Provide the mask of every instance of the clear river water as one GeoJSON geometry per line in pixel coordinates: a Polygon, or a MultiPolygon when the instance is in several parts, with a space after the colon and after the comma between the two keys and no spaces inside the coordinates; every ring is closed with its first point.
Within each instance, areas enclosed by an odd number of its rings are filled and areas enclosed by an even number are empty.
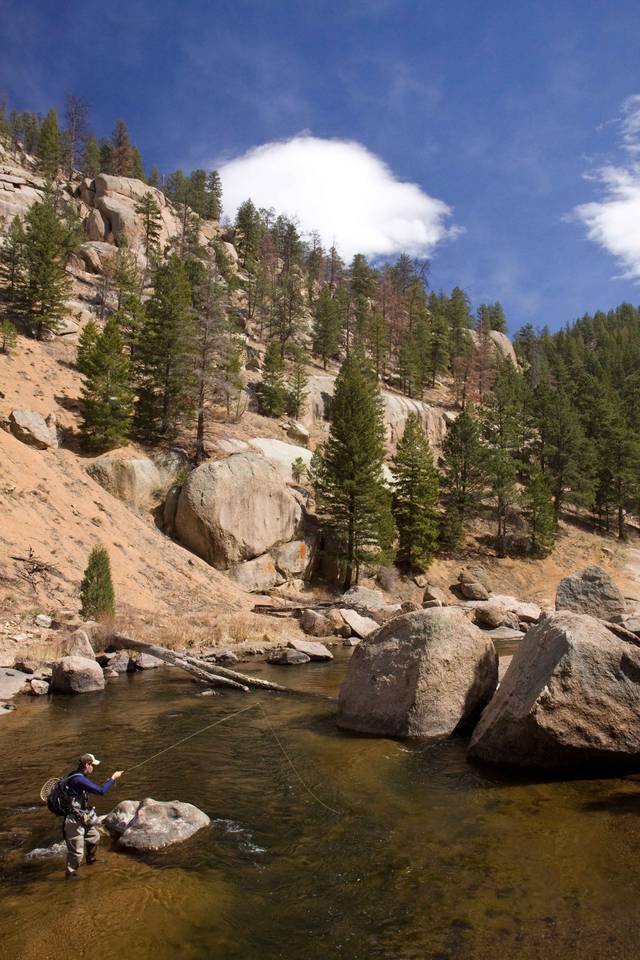
{"type": "MultiPolygon", "coordinates": [[[[466,764],[464,738],[432,743],[407,743],[346,735],[335,728],[332,699],[223,692],[207,698],[181,673],[167,668],[111,681],[102,695],[33,699],[0,724],[0,948],[3,960],[44,960],[69,956],[97,960],[380,960],[631,960],[640,956],[640,781],[633,778],[554,781],[509,776],[466,764]],[[253,701],[264,705],[269,721],[258,708],[222,724],[122,778],[118,787],[97,803],[101,813],[125,798],[181,799],[196,804],[211,817],[211,826],[181,845],[153,855],[136,856],[101,846],[102,863],[86,869],[83,882],[65,883],[60,859],[25,860],[25,852],[59,841],[59,822],[37,802],[41,782],[68,770],[78,754],[88,749],[103,759],[100,773],[129,766],[210,722],[253,701]],[[303,788],[269,732],[272,725],[304,780],[338,815],[317,804],[303,788]]],[[[331,663],[289,669],[254,665],[261,675],[334,698],[344,673],[346,652],[331,663]]]]}

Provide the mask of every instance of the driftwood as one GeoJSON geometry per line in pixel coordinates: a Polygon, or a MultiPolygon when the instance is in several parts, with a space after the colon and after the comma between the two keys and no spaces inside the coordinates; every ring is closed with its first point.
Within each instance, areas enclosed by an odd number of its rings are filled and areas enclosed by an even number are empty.
{"type": "Polygon", "coordinates": [[[248,686],[236,680],[218,674],[211,667],[207,670],[198,665],[193,664],[169,649],[156,645],[143,643],[135,640],[125,633],[115,633],[110,638],[113,645],[123,649],[135,649],[153,656],[189,673],[197,679],[215,686],[223,686],[248,692],[248,686]]]}
{"type": "Polygon", "coordinates": [[[148,654],[186,671],[199,679],[217,686],[226,686],[248,692],[249,688],[265,689],[281,692],[293,692],[280,685],[248,675],[243,674],[197,658],[186,655],[181,655],[162,646],[143,642],[132,638],[127,633],[116,633],[111,635],[111,643],[119,648],[137,650],[148,654]]]}

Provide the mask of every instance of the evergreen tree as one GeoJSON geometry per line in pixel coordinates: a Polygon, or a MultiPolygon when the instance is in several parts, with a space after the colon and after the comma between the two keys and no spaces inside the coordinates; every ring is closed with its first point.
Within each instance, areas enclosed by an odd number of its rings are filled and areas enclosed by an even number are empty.
{"type": "Polygon", "coordinates": [[[302,348],[296,348],[292,365],[287,380],[287,412],[297,420],[305,413],[308,382],[307,367],[307,358],[302,348]]]}
{"type": "Polygon", "coordinates": [[[399,538],[397,560],[412,567],[418,566],[427,567],[435,555],[438,537],[438,519],[439,481],[431,450],[418,415],[412,413],[407,420],[404,432],[392,461],[392,470],[394,475],[392,508],[399,538]]]}
{"type": "Polygon", "coordinates": [[[148,261],[157,251],[162,222],[161,218],[160,207],[152,192],[148,191],[135,203],[135,211],[142,218],[145,241],[145,255],[148,261]]]}
{"type": "Polygon", "coordinates": [[[437,375],[447,372],[449,364],[450,333],[446,312],[446,307],[435,293],[430,296],[429,303],[430,326],[428,347],[427,374],[431,386],[435,387],[437,375]]]}
{"type": "Polygon", "coordinates": [[[379,380],[383,377],[388,353],[388,330],[382,312],[378,309],[373,309],[369,316],[366,334],[367,350],[369,356],[375,373],[376,379],[379,380]]]}
{"type": "Polygon", "coordinates": [[[96,343],[99,335],[99,329],[95,320],[91,318],[85,325],[79,337],[76,358],[76,366],[80,373],[88,376],[92,369],[96,343]]]}
{"type": "Polygon", "coordinates": [[[511,361],[505,358],[500,362],[496,379],[482,412],[482,429],[487,451],[485,463],[491,494],[494,499],[497,524],[496,545],[498,556],[506,557],[508,511],[516,501],[516,482],[518,470],[517,456],[520,446],[521,424],[524,414],[523,392],[524,386],[521,375],[511,361]]]}
{"type": "Polygon", "coordinates": [[[112,141],[107,138],[103,138],[100,142],[99,148],[100,152],[100,172],[109,175],[115,174],[114,163],[114,147],[112,141]]]}
{"type": "Polygon", "coordinates": [[[15,216],[0,248],[0,281],[2,285],[2,300],[7,314],[15,314],[18,296],[23,277],[24,265],[24,255],[25,233],[21,218],[15,216]]]}
{"type": "Polygon", "coordinates": [[[535,404],[535,418],[538,432],[537,445],[539,465],[549,479],[553,498],[555,523],[557,527],[563,506],[569,501],[579,505],[587,505],[593,501],[593,448],[586,437],[575,406],[567,390],[540,385],[534,396],[535,404]]]}
{"type": "Polygon", "coordinates": [[[171,436],[191,412],[193,405],[194,361],[196,331],[193,313],[191,288],[183,263],[175,254],[157,268],[154,280],[154,294],[146,304],[144,320],[135,352],[135,363],[139,387],[135,413],[136,423],[143,437],[171,436]]]}
{"type": "Polygon", "coordinates": [[[5,320],[0,321],[0,352],[6,354],[17,345],[17,332],[15,327],[11,321],[5,319],[5,320]]]}
{"type": "Polygon", "coordinates": [[[446,495],[446,507],[444,530],[447,541],[453,546],[457,546],[461,540],[464,533],[465,523],[471,514],[477,511],[486,488],[485,454],[480,437],[479,423],[468,410],[464,410],[455,420],[449,429],[443,445],[443,452],[440,462],[442,487],[446,495]]]}
{"type": "Polygon", "coordinates": [[[146,178],[142,156],[138,147],[134,145],[131,149],[131,172],[129,175],[144,182],[146,178]]]}
{"type": "Polygon", "coordinates": [[[80,430],[83,442],[88,449],[101,452],[125,444],[128,440],[133,414],[132,374],[130,361],[125,352],[116,314],[107,321],[103,330],[95,339],[92,349],[86,352],[82,360],[85,381],[82,388],[82,421],[80,430]]]}
{"type": "Polygon", "coordinates": [[[263,227],[259,213],[250,199],[241,204],[238,209],[235,222],[235,245],[240,257],[240,262],[243,267],[250,261],[255,261],[258,254],[263,227]]]}
{"type": "Polygon", "coordinates": [[[196,427],[196,463],[202,462],[205,458],[205,419],[207,403],[211,401],[220,387],[224,391],[229,412],[229,393],[224,389],[226,382],[222,369],[228,348],[223,299],[223,286],[213,250],[209,251],[206,260],[191,260],[187,265],[192,290],[197,332],[196,345],[196,369],[195,402],[197,418],[196,427]]]}
{"type": "Polygon", "coordinates": [[[339,352],[341,325],[338,305],[332,294],[329,285],[323,287],[315,306],[313,326],[313,350],[321,358],[325,371],[329,360],[339,352]]]}
{"type": "Polygon", "coordinates": [[[264,359],[262,381],[258,386],[257,391],[261,412],[268,416],[275,417],[281,416],[286,411],[287,391],[284,380],[284,366],[278,341],[272,338],[268,343],[264,359]]]}
{"type": "Polygon", "coordinates": [[[53,180],[56,176],[62,163],[62,147],[56,109],[51,108],[41,126],[37,148],[38,168],[48,180],[53,180]]]}
{"type": "Polygon", "coordinates": [[[87,178],[94,179],[101,172],[102,166],[100,146],[94,136],[90,136],[85,143],[79,165],[82,172],[87,178]]]}
{"type": "Polygon", "coordinates": [[[33,204],[25,218],[25,237],[23,247],[23,268],[17,293],[18,309],[23,320],[39,340],[47,333],[55,333],[65,312],[65,302],[70,290],[70,280],[66,272],[66,261],[77,245],[78,239],[75,225],[61,219],[57,215],[53,190],[49,187],[41,200],[33,204]]]}
{"type": "Polygon", "coordinates": [[[147,181],[148,185],[160,190],[162,179],[160,173],[157,166],[153,165],[151,169],[151,172],[147,181]]]}
{"type": "Polygon", "coordinates": [[[120,118],[116,123],[112,136],[112,144],[113,150],[111,164],[111,172],[116,176],[128,177],[132,176],[133,162],[133,149],[129,139],[128,129],[126,123],[120,118]]]}
{"type": "Polygon", "coordinates": [[[336,380],[332,408],[332,420],[328,439],[314,454],[313,473],[319,516],[344,571],[343,588],[347,590],[358,577],[361,562],[374,562],[387,554],[392,540],[393,525],[390,509],[390,497],[384,481],[383,471],[385,434],[381,401],[374,380],[360,355],[352,353],[343,365],[336,380]]]}
{"type": "Polygon", "coordinates": [[[464,356],[468,353],[469,345],[469,330],[471,322],[468,299],[460,287],[455,287],[452,291],[447,306],[447,317],[450,334],[450,356],[452,361],[459,357],[464,356]]]}
{"type": "Polygon", "coordinates": [[[527,478],[522,495],[523,507],[523,514],[529,525],[531,549],[534,556],[545,557],[552,552],[555,541],[555,522],[550,484],[547,478],[539,468],[533,467],[527,478]]]}
{"type": "Polygon", "coordinates": [[[207,219],[219,221],[222,214],[222,185],[218,170],[213,170],[207,176],[207,185],[206,183],[207,195],[206,204],[203,216],[207,219]]]}
{"type": "Polygon", "coordinates": [[[93,547],[80,587],[81,609],[81,615],[83,619],[100,621],[115,616],[115,597],[111,574],[109,555],[106,549],[102,547],[93,547]]]}

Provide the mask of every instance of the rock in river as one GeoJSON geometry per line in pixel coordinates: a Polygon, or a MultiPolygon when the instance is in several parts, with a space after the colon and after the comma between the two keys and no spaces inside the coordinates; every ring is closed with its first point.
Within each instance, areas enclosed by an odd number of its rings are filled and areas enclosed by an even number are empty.
{"type": "Polygon", "coordinates": [[[587,615],[564,611],[549,616],[525,634],[493,699],[483,714],[472,736],[469,751],[470,757],[506,765],[555,769],[640,761],[640,648],[616,636],[598,620],[587,615]]]}
{"type": "Polygon", "coordinates": [[[447,736],[474,721],[495,690],[498,676],[498,661],[492,641],[465,617],[461,610],[451,607],[422,610],[397,617],[360,643],[351,658],[338,700],[338,725],[347,729],[384,736],[425,737],[447,736]]]}
{"type": "Polygon", "coordinates": [[[67,656],[53,664],[52,673],[52,687],[54,691],[61,693],[72,693],[76,694],[92,692],[104,689],[105,683],[102,669],[95,659],[92,660],[81,656],[67,656]]]}
{"type": "Polygon", "coordinates": [[[105,817],[103,824],[113,838],[118,840],[119,845],[141,851],[156,851],[173,844],[185,840],[210,823],[209,817],[192,804],[178,801],[161,802],[148,798],[141,801],[124,800],[105,817]]]}

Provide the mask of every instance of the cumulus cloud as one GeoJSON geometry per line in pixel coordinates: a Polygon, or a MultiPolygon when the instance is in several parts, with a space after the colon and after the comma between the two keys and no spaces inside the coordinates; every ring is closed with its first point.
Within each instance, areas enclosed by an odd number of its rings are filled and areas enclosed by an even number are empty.
{"type": "Polygon", "coordinates": [[[439,242],[460,232],[446,224],[452,211],[444,202],[428,195],[416,184],[398,181],[385,163],[359,143],[344,140],[322,139],[307,135],[299,135],[287,141],[267,143],[219,166],[223,190],[224,212],[233,218],[240,203],[249,197],[257,207],[270,208],[298,220],[302,233],[318,232],[326,248],[334,244],[344,258],[349,259],[357,252],[373,257],[405,252],[415,256],[430,254],[439,242]]]}
{"type": "Polygon", "coordinates": [[[587,227],[587,237],[597,243],[619,260],[625,278],[640,280],[640,95],[634,95],[624,102],[621,114],[617,121],[620,131],[620,145],[624,160],[619,165],[611,164],[601,167],[588,177],[600,185],[602,194],[599,200],[577,206],[573,215],[587,227]]]}

